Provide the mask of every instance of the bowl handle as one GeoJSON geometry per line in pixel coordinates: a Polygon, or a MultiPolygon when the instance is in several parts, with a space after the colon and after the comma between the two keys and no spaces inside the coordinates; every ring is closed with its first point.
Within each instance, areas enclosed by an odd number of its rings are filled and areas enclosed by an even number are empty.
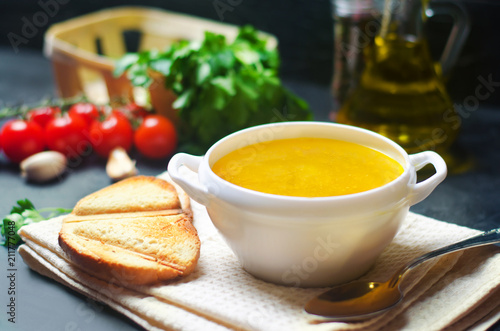
{"type": "Polygon", "coordinates": [[[414,184],[413,189],[409,196],[409,204],[411,206],[423,200],[434,190],[436,186],[444,180],[447,174],[447,167],[445,162],[440,155],[432,151],[425,151],[420,153],[409,155],[410,161],[417,171],[428,164],[432,164],[434,167],[436,172],[430,177],[421,182],[414,184]]]}
{"type": "Polygon", "coordinates": [[[209,202],[209,194],[206,187],[199,183],[198,170],[199,167],[203,158],[202,156],[195,156],[184,153],[178,153],[173,156],[168,164],[167,170],[172,180],[180,186],[192,199],[201,204],[207,206],[209,202]],[[183,166],[192,171],[191,173],[181,172],[183,166]]]}

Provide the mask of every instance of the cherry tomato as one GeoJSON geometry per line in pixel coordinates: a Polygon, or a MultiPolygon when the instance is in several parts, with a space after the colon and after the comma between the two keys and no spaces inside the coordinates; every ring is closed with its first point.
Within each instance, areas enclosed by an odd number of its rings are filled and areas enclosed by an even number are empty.
{"type": "Polygon", "coordinates": [[[135,103],[131,103],[127,105],[126,105],[125,109],[131,119],[142,119],[151,114],[146,108],[135,103]]]}
{"type": "Polygon", "coordinates": [[[30,121],[35,122],[38,124],[43,128],[45,128],[48,123],[50,121],[61,113],[61,111],[59,107],[52,106],[48,106],[46,107],[41,107],[32,109],[28,111],[27,115],[27,119],[30,121]]]}
{"type": "Polygon", "coordinates": [[[107,158],[112,150],[117,147],[121,147],[128,151],[130,150],[133,140],[133,129],[128,119],[118,111],[114,110],[103,122],[95,121],[93,122],[90,128],[90,140],[94,149],[98,155],[107,158]]]}
{"type": "Polygon", "coordinates": [[[88,151],[89,144],[88,135],[88,127],[84,118],[79,115],[66,113],[60,117],[55,118],[46,125],[45,132],[45,138],[49,149],[60,152],[68,157],[74,157],[82,155],[88,151]]]}
{"type": "Polygon", "coordinates": [[[98,119],[99,115],[99,112],[97,106],[91,103],[76,103],[71,106],[68,112],[70,115],[75,114],[77,114],[84,118],[87,123],[88,126],[91,127],[90,126],[94,120],[98,119]]]}
{"type": "Polygon", "coordinates": [[[175,127],[171,121],[160,115],[147,115],[135,132],[134,137],[134,144],[141,154],[147,157],[155,159],[160,159],[172,154],[175,150],[177,146],[177,135],[175,127]]]}
{"type": "Polygon", "coordinates": [[[43,130],[39,124],[29,121],[14,119],[16,120],[11,120],[5,123],[0,133],[3,149],[5,154],[12,162],[17,163],[34,154],[43,151],[45,147],[44,135],[43,130]]]}

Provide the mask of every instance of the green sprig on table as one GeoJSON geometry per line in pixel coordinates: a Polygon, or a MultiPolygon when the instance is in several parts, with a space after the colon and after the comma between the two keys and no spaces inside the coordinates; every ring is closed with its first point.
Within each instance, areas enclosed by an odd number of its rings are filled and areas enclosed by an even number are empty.
{"type": "Polygon", "coordinates": [[[58,107],[63,111],[67,111],[73,104],[81,102],[89,102],[88,98],[84,95],[79,95],[74,97],[65,99],[61,98],[48,97],[38,102],[30,104],[24,104],[9,106],[4,107],[0,108],[0,119],[8,118],[17,117],[25,118],[28,112],[33,109],[41,107],[50,107],[54,106],[58,107]]]}
{"type": "Polygon", "coordinates": [[[280,59],[276,48],[268,49],[266,40],[251,25],[240,28],[238,36],[232,43],[228,43],[223,35],[207,32],[203,41],[181,41],[172,45],[166,50],[162,52],[154,50],[128,54],[116,62],[115,75],[120,76],[125,72],[133,85],[147,87],[153,83],[151,71],[157,72],[165,76],[165,86],[176,94],[177,98],[173,105],[178,111],[180,122],[179,131],[184,150],[202,153],[217,140],[235,131],[258,124],[294,120],[312,120],[312,114],[307,103],[286,89],[279,78],[278,73],[280,59]]]}
{"type": "Polygon", "coordinates": [[[4,217],[0,226],[0,231],[2,238],[0,238],[0,245],[7,246],[14,246],[21,242],[21,238],[17,233],[21,227],[34,223],[36,223],[47,220],[53,217],[63,214],[71,212],[71,209],[57,208],[46,208],[38,210],[34,207],[33,203],[27,199],[17,201],[17,205],[13,207],[9,215],[4,217]],[[42,216],[42,214],[47,212],[49,213],[47,217],[42,216]]]}

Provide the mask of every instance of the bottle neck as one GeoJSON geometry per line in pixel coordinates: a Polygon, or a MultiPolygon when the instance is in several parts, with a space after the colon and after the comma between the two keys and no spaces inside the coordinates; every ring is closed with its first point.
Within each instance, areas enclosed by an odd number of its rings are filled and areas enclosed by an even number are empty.
{"type": "Polygon", "coordinates": [[[331,0],[334,17],[350,17],[354,18],[359,17],[372,16],[377,17],[382,12],[384,5],[385,0],[331,0]]]}
{"type": "Polygon", "coordinates": [[[425,13],[429,0],[385,0],[385,3],[381,27],[379,35],[383,38],[395,37],[411,41],[421,40],[423,37],[423,23],[426,17],[425,13]]]}

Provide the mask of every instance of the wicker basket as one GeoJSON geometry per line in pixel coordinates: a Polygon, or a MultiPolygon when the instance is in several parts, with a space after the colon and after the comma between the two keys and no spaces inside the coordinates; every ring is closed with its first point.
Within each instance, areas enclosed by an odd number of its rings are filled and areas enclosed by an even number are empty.
{"type": "MultiPolygon", "coordinates": [[[[91,100],[98,103],[104,103],[119,99],[133,100],[138,98],[127,78],[123,76],[119,78],[113,77],[114,61],[129,51],[133,52],[154,49],[162,50],[167,46],[182,39],[191,40],[203,40],[205,30],[225,35],[229,40],[233,40],[238,32],[238,27],[180,14],[160,10],[141,7],[119,7],[86,15],[51,26],[45,34],[44,53],[52,61],[58,93],[63,98],[73,97],[84,93],[91,100]],[[127,49],[126,33],[138,35],[137,49],[127,49]]],[[[149,88],[150,102],[156,111],[174,120],[176,117],[171,105],[175,98],[174,93],[164,88],[163,79],[159,74],[149,88]]],[[[276,39],[267,35],[270,39],[269,46],[276,47],[276,39]]]]}

